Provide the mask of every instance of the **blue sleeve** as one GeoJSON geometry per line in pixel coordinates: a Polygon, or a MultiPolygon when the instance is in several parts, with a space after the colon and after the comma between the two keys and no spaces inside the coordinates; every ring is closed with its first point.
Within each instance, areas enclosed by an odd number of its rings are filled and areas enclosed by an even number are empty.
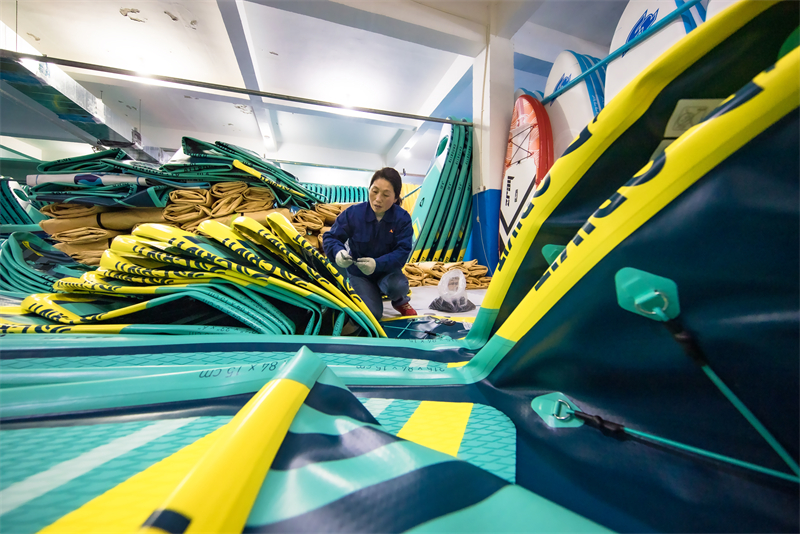
{"type": "Polygon", "coordinates": [[[389,272],[399,270],[405,265],[411,252],[413,232],[411,219],[407,212],[403,210],[401,215],[394,228],[394,234],[396,235],[397,245],[391,252],[375,259],[376,263],[376,272],[389,272]]]}
{"type": "Polygon", "coordinates": [[[345,249],[344,244],[352,234],[349,216],[349,208],[338,215],[330,230],[323,235],[323,250],[330,261],[335,261],[335,258],[339,251],[345,249]]]}

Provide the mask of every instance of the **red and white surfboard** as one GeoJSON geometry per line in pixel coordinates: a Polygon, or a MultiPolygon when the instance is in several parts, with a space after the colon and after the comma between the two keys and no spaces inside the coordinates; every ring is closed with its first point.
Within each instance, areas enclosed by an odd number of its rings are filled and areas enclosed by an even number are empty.
{"type": "Polygon", "coordinates": [[[503,181],[501,185],[501,195],[499,235],[498,247],[501,254],[507,244],[510,235],[535,189],[542,180],[554,162],[554,152],[551,125],[545,108],[535,96],[523,91],[518,91],[511,122],[503,181]]]}

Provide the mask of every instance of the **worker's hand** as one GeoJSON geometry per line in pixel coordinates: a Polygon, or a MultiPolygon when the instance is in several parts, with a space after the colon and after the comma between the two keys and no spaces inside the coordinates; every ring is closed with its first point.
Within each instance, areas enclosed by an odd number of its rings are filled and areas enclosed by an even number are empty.
{"type": "Polygon", "coordinates": [[[347,251],[343,249],[338,252],[335,258],[336,264],[341,268],[345,269],[353,264],[352,258],[347,251]]]}
{"type": "Polygon", "coordinates": [[[366,275],[370,275],[375,272],[376,267],[376,263],[373,258],[365,257],[361,257],[355,262],[360,271],[366,275]]]}

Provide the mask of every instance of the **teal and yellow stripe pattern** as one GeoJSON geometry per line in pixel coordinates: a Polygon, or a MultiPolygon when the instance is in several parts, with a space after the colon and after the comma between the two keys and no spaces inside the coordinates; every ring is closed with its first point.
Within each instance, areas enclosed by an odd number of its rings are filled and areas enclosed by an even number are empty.
{"type": "Polygon", "coordinates": [[[516,428],[507,416],[492,406],[462,402],[420,401],[387,398],[358,398],[378,421],[385,431],[402,438],[459,458],[488,471],[513,484],[516,477],[516,428]]]}
{"type": "MultiPolygon", "coordinates": [[[[522,532],[562,531],[606,532],[605,528],[452,455],[466,452],[470,434],[482,434],[485,441],[497,435],[497,415],[470,403],[417,403],[398,433],[417,439],[429,432],[424,429],[441,416],[455,419],[443,439],[426,441],[442,451],[387,433],[364,406],[311,351],[302,350],[233,416],[200,416],[131,422],[75,420],[65,427],[56,422],[17,423],[18,428],[1,431],[0,465],[6,475],[0,485],[0,519],[8,531],[21,532],[253,532],[318,531],[335,524],[339,531],[440,531],[458,524],[485,524],[522,532]],[[520,521],[520,508],[537,512],[520,521]],[[33,454],[29,447],[32,442],[42,445],[33,454]]],[[[388,414],[403,404],[394,407],[384,406],[383,412],[388,414]]]]}

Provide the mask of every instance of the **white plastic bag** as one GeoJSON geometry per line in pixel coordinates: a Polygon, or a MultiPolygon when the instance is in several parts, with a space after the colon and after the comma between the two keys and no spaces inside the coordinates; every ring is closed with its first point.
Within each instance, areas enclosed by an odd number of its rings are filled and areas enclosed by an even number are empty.
{"type": "Polygon", "coordinates": [[[443,275],[438,284],[439,297],[433,301],[429,307],[436,310],[450,312],[461,312],[468,311],[475,309],[475,305],[466,297],[466,279],[462,271],[456,269],[452,269],[443,275]]]}

